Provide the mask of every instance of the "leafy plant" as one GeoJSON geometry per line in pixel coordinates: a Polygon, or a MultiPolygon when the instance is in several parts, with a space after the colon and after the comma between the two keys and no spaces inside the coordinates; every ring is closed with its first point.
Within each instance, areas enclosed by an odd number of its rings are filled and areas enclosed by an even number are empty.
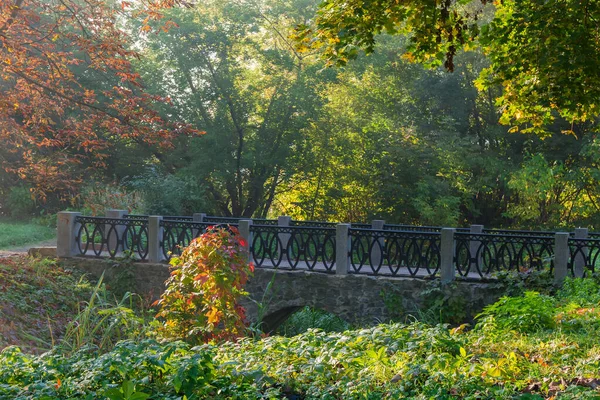
{"type": "Polygon", "coordinates": [[[84,347],[93,347],[102,352],[108,351],[120,340],[144,337],[146,329],[145,321],[133,311],[135,295],[127,291],[119,301],[113,301],[104,284],[102,276],[94,288],[89,299],[67,326],[64,336],[59,344],[59,348],[70,355],[84,347]]]}
{"type": "Polygon", "coordinates": [[[534,332],[543,329],[552,328],[555,324],[554,320],[555,310],[555,302],[552,297],[532,291],[526,291],[523,296],[515,297],[501,297],[499,301],[484,308],[483,312],[476,317],[478,319],[484,319],[492,317],[496,325],[502,329],[508,329],[523,332],[534,332]]]}
{"type": "Polygon", "coordinates": [[[157,316],[163,321],[157,331],[160,336],[171,339],[181,339],[194,344],[206,342],[213,340],[229,339],[245,335],[246,327],[244,323],[245,311],[239,304],[239,298],[248,294],[242,289],[248,278],[253,272],[253,265],[248,262],[248,254],[245,241],[232,226],[228,229],[217,227],[213,227],[192,242],[183,251],[180,257],[172,259],[171,264],[173,268],[170,277],[166,283],[167,288],[156,303],[161,307],[157,316]]]}
{"type": "Polygon", "coordinates": [[[598,305],[600,302],[600,284],[595,279],[589,278],[577,278],[567,277],[563,283],[562,287],[557,293],[557,298],[563,301],[572,302],[580,306],[598,305]]]}
{"type": "Polygon", "coordinates": [[[103,216],[108,209],[120,209],[127,210],[130,214],[135,210],[144,209],[143,199],[140,193],[136,191],[129,191],[124,187],[115,183],[110,184],[98,182],[84,188],[81,192],[80,197],[81,209],[86,214],[103,216]]]}
{"type": "Polygon", "coordinates": [[[467,306],[465,298],[460,292],[456,283],[446,284],[442,284],[438,281],[433,281],[428,283],[428,287],[419,294],[423,301],[424,311],[418,312],[418,318],[423,321],[431,323],[446,323],[459,324],[467,318],[467,306]]]}
{"type": "Polygon", "coordinates": [[[294,313],[276,330],[278,334],[286,336],[294,336],[304,332],[310,329],[319,329],[325,332],[342,332],[350,328],[350,324],[339,317],[323,310],[313,309],[307,306],[294,313]]]}

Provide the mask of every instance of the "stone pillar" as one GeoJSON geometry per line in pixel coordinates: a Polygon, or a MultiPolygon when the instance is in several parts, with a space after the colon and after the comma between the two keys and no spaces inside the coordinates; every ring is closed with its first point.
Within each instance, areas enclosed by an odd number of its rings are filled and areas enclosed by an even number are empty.
{"type": "MultiPolygon", "coordinates": [[[[375,241],[372,244],[372,249],[370,253],[370,261],[373,266],[379,266],[382,261],[382,259],[384,252],[385,241],[383,236],[380,236],[373,240],[375,241]]],[[[381,231],[383,230],[385,222],[384,220],[373,220],[371,224],[371,229],[381,231]]]]}
{"type": "Polygon", "coordinates": [[[250,228],[254,221],[247,219],[241,219],[238,223],[238,227],[240,235],[246,242],[245,248],[248,253],[248,262],[253,260],[252,250],[252,246],[253,236],[250,228]]]}
{"type": "MultiPolygon", "coordinates": [[[[481,241],[475,240],[471,240],[469,243],[469,248],[470,258],[469,263],[479,265],[479,270],[483,270],[482,262],[483,258],[481,253],[478,257],[477,252],[481,244],[481,241]]],[[[484,225],[470,225],[470,234],[479,234],[483,233],[484,225]]],[[[472,268],[469,270],[473,270],[472,268]]]]}
{"type": "Polygon", "coordinates": [[[455,278],[455,268],[454,259],[455,247],[454,238],[455,228],[442,228],[441,231],[440,260],[440,272],[442,285],[452,282],[455,278]]]}
{"type": "Polygon", "coordinates": [[[350,224],[336,224],[336,261],[335,266],[336,274],[341,275],[347,275],[350,268],[350,252],[351,246],[349,232],[350,224]]]}
{"type": "Polygon", "coordinates": [[[164,259],[164,255],[161,249],[161,245],[163,238],[163,227],[161,226],[162,216],[148,216],[148,258],[149,262],[160,262],[164,259]]]}
{"type": "MultiPolygon", "coordinates": [[[[287,250],[289,239],[290,241],[291,234],[287,233],[280,233],[279,232],[278,237],[282,245],[282,252],[283,250],[287,256],[288,254],[287,250]]],[[[279,216],[278,219],[278,226],[281,227],[290,227],[292,218],[289,216],[279,216]]]]}
{"type": "MultiPolygon", "coordinates": [[[[119,252],[118,243],[120,237],[123,241],[121,251],[125,250],[127,245],[123,236],[126,229],[126,225],[114,225],[114,231],[111,231],[112,224],[105,224],[104,228],[105,234],[105,238],[107,245],[107,250],[110,251],[114,249],[114,253],[116,254],[119,252]]],[[[122,219],[128,214],[127,210],[110,209],[106,210],[105,217],[113,219],[122,219]]]]}
{"type": "Polygon", "coordinates": [[[57,257],[73,257],[79,254],[79,250],[76,241],[76,236],[81,225],[75,222],[76,217],[82,214],[78,212],[71,212],[65,211],[57,213],[57,257]]]}
{"type": "MultiPolygon", "coordinates": [[[[203,223],[206,216],[206,214],[204,213],[194,213],[193,216],[193,222],[196,223],[203,223]]],[[[203,233],[198,229],[194,229],[196,228],[192,229],[192,234],[193,238],[195,238],[201,235],[203,233]]]]}
{"type": "MultiPolygon", "coordinates": [[[[584,277],[586,260],[588,259],[589,251],[587,246],[577,250],[580,250],[575,256],[573,260],[573,268],[574,276],[579,278],[584,277]]],[[[588,239],[588,228],[576,228],[574,235],[575,239],[588,239]]]]}
{"type": "Polygon", "coordinates": [[[554,281],[555,285],[561,285],[568,274],[568,265],[570,254],[569,246],[568,241],[569,237],[569,233],[563,232],[557,232],[555,235],[554,258],[554,281]]]}

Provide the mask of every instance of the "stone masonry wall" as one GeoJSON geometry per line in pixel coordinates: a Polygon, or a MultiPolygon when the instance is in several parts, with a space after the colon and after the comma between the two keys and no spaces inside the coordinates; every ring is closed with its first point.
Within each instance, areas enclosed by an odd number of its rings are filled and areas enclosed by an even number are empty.
{"type": "MultiPolygon", "coordinates": [[[[243,304],[246,308],[249,320],[254,321],[258,318],[259,308],[256,302],[263,304],[262,316],[265,330],[269,331],[275,328],[295,311],[305,306],[322,309],[338,316],[351,323],[370,324],[381,322],[387,322],[393,318],[422,308],[426,302],[422,292],[431,287],[431,281],[408,278],[377,277],[362,275],[332,275],[302,271],[288,271],[256,268],[255,275],[248,283],[246,289],[253,300],[245,300],[243,304]],[[271,290],[265,291],[272,280],[271,290]]],[[[111,260],[74,257],[60,260],[64,266],[76,268],[98,278],[104,273],[105,281],[109,284],[119,284],[114,279],[122,279],[125,274],[129,277],[132,291],[142,295],[157,299],[164,289],[164,282],[169,276],[169,266],[164,264],[134,263],[127,266],[111,260]]],[[[451,285],[452,296],[459,296],[468,316],[472,316],[486,305],[495,301],[502,294],[499,285],[458,281],[451,285]]]]}

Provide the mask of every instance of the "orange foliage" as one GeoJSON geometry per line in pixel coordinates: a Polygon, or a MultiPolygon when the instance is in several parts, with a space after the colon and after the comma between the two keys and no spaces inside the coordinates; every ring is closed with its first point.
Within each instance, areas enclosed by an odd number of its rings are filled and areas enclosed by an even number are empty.
{"type": "Polygon", "coordinates": [[[133,2],[124,1],[112,6],[104,0],[0,0],[0,140],[7,155],[3,167],[33,184],[37,196],[41,198],[53,191],[73,191],[88,171],[104,167],[113,141],[118,140],[168,148],[178,134],[195,132],[186,125],[163,121],[150,105],[169,100],[145,94],[139,75],[132,71],[131,60],[139,56],[127,46],[128,36],[116,26],[117,16],[125,14],[130,18],[144,18],[144,30],[149,21],[161,18],[160,9],[176,5],[174,0],[148,0],[133,2]],[[87,81],[96,78],[95,89],[87,81]]]}

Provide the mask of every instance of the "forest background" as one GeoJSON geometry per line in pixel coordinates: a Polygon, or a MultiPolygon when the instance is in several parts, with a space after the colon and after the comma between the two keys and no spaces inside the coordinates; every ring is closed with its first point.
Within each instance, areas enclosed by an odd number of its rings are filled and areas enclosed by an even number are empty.
{"type": "MultiPolygon", "coordinates": [[[[474,45],[456,51],[451,69],[431,62],[428,67],[411,62],[411,35],[382,33],[375,38],[375,53],[353,53],[355,59],[333,68],[316,48],[298,45],[299,27],[309,25],[317,13],[318,0],[210,0],[164,10],[160,21],[116,15],[112,17],[131,53],[120,56],[132,60],[130,75],[116,75],[131,82],[131,93],[142,89],[152,104],[144,113],[126,101],[111,106],[119,111],[131,106],[127,119],[139,118],[147,127],[160,121],[187,126],[186,134],[162,135],[159,140],[120,132],[105,124],[87,127],[85,144],[51,140],[52,134],[40,129],[41,140],[14,140],[6,123],[1,130],[7,145],[0,148],[0,212],[18,217],[53,213],[66,208],[101,214],[105,207],[126,207],[133,212],[182,216],[198,212],[224,216],[267,217],[289,215],[296,219],[360,222],[378,218],[393,223],[454,226],[476,223],[491,227],[535,228],[600,227],[600,139],[597,134],[598,117],[568,120],[559,114],[545,120],[543,126],[515,123],[515,116],[506,119],[506,84],[482,81],[491,62],[482,46],[474,45]],[[57,153],[72,161],[75,155],[78,162],[57,162],[57,153]],[[102,154],[101,159],[89,159],[88,153],[102,154]]],[[[91,93],[103,93],[107,104],[123,93],[108,94],[114,79],[82,62],[68,64],[73,81],[91,93]]],[[[89,120],[89,108],[70,108],[68,118],[22,124],[27,129],[68,124],[70,120],[89,120]]],[[[496,10],[492,3],[479,10],[479,25],[493,20],[496,10]]],[[[19,79],[9,77],[0,81],[3,92],[18,90],[19,79]]],[[[2,105],[12,111],[10,122],[19,124],[20,112],[13,103],[2,105]]],[[[16,62],[4,59],[5,73],[16,62]]]]}

